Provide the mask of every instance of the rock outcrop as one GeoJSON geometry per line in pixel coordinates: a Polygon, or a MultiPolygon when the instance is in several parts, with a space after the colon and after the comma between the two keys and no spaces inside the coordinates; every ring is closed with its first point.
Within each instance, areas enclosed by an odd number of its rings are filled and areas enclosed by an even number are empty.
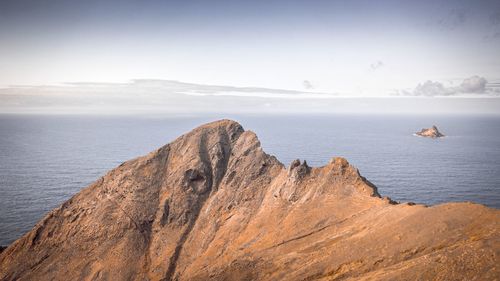
{"type": "Polygon", "coordinates": [[[333,158],[326,166],[315,168],[296,160],[288,168],[263,151],[255,134],[232,121],[224,120],[202,126],[180,137],[171,143],[145,156],[125,162],[48,214],[29,232],[16,241],[0,254],[0,280],[491,280],[500,277],[500,211],[471,203],[451,203],[429,207],[416,204],[397,204],[388,198],[380,198],[376,188],[343,158],[333,158]]]}
{"type": "Polygon", "coordinates": [[[426,137],[435,138],[444,137],[445,135],[441,133],[435,125],[430,128],[424,129],[423,128],[420,132],[414,133],[419,136],[426,137]]]}

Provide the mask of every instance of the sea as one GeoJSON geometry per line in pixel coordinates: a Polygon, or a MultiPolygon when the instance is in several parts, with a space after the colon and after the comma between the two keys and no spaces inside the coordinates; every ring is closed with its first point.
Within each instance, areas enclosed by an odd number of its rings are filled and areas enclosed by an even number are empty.
{"type": "Polygon", "coordinates": [[[257,134],[265,151],[275,156],[287,166],[294,159],[306,160],[310,166],[323,166],[333,157],[342,156],[359,169],[360,173],[377,186],[380,194],[401,202],[411,202],[433,205],[451,201],[470,201],[500,209],[500,116],[458,115],[238,115],[183,116],[179,117],[151,116],[86,116],[64,115],[0,115],[0,245],[8,245],[28,231],[48,212],[103,175],[109,170],[127,160],[145,154],[170,142],[179,136],[204,123],[224,118],[236,119],[246,130],[252,130],[257,134]],[[414,136],[415,132],[435,124],[446,137],[433,139],[414,136]]]}

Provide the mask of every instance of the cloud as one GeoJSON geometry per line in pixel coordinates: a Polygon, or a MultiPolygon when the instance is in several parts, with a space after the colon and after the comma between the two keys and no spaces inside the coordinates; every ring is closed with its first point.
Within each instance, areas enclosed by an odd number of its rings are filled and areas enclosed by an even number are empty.
{"type": "Polygon", "coordinates": [[[466,93],[484,93],[486,88],[487,80],[483,77],[481,77],[476,75],[471,77],[464,80],[461,84],[459,88],[460,91],[466,93]]]}
{"type": "Polygon", "coordinates": [[[417,85],[413,92],[413,95],[418,96],[445,96],[453,94],[453,90],[444,86],[443,85],[443,84],[439,82],[434,82],[429,80],[421,84],[417,85]]]}
{"type": "Polygon", "coordinates": [[[276,105],[286,108],[297,106],[305,101],[322,104],[325,100],[332,100],[338,97],[338,94],[253,87],[240,87],[217,85],[207,85],[166,80],[143,80],[134,80],[128,83],[70,83],[53,86],[19,86],[0,89],[0,113],[39,112],[76,113],[103,113],[107,114],[120,113],[156,112],[171,113],[213,112],[214,111],[237,112],[243,109],[250,112],[260,107],[270,111],[276,105]]]}
{"type": "Polygon", "coordinates": [[[500,25],[500,12],[496,12],[491,14],[490,13],[489,19],[491,24],[495,26],[500,25]]]}
{"type": "Polygon", "coordinates": [[[314,88],[313,84],[308,80],[304,80],[303,83],[303,87],[308,90],[309,90],[314,88]]]}
{"type": "Polygon", "coordinates": [[[373,62],[375,63],[370,64],[370,69],[371,71],[375,71],[380,68],[384,66],[384,63],[383,62],[379,60],[380,61],[373,62]]]}
{"type": "Polygon", "coordinates": [[[430,97],[439,96],[469,96],[473,95],[476,96],[480,95],[487,96],[498,96],[500,93],[496,83],[488,84],[488,81],[483,77],[475,75],[463,80],[459,86],[450,86],[448,87],[439,82],[429,80],[423,83],[418,84],[413,91],[403,90],[397,91],[395,95],[412,96],[426,96],[430,97]]]}
{"type": "Polygon", "coordinates": [[[465,24],[467,20],[467,11],[463,9],[451,9],[447,14],[437,21],[437,24],[443,28],[451,30],[453,30],[465,24]]]}
{"type": "Polygon", "coordinates": [[[498,114],[500,98],[486,99],[480,97],[489,96],[500,97],[500,81],[486,84],[483,93],[468,94],[475,99],[464,99],[458,94],[465,89],[481,91],[482,83],[480,78],[472,77],[464,80],[464,85],[451,86],[447,87],[438,82],[427,81],[411,91],[400,91],[400,95],[412,97],[406,98],[343,96],[335,94],[250,87],[240,87],[196,84],[165,80],[135,80],[129,83],[75,83],[53,86],[36,86],[12,87],[0,89],[0,113],[13,113],[82,114],[96,114],[117,115],[140,114],[152,115],[159,114],[171,115],[222,114],[267,113],[271,114],[326,113],[427,113],[460,112],[480,113],[489,112],[498,114]],[[448,99],[437,99],[413,98],[418,95],[431,96],[443,96],[447,95],[458,98],[448,99]]]}
{"type": "Polygon", "coordinates": [[[490,26],[487,28],[486,33],[483,37],[486,41],[495,41],[499,39],[500,39],[500,12],[497,12],[490,14],[489,19],[490,26]]]}

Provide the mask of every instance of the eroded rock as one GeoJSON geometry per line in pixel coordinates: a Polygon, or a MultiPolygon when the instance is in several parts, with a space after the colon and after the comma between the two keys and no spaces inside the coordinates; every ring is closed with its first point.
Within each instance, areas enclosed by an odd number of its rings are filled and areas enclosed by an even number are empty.
{"type": "Polygon", "coordinates": [[[430,128],[425,128],[423,129],[419,132],[415,133],[416,135],[424,137],[437,138],[444,137],[445,135],[441,133],[435,125],[430,128]]]}
{"type": "Polygon", "coordinates": [[[334,158],[324,167],[309,167],[306,162],[295,161],[287,168],[277,160],[263,151],[255,134],[244,130],[237,122],[222,120],[201,126],[148,155],[125,162],[51,212],[30,231],[16,241],[0,254],[0,280],[338,280],[493,280],[499,276],[500,228],[500,215],[498,210],[471,203],[451,203],[431,207],[415,204],[397,204],[389,198],[381,198],[376,188],[343,158],[334,158]]]}

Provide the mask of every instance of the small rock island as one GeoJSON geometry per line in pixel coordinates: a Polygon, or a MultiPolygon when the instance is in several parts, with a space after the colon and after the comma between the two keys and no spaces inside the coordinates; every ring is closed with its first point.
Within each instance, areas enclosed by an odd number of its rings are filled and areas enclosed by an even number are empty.
{"type": "Polygon", "coordinates": [[[419,136],[425,137],[436,138],[444,137],[445,135],[441,133],[435,125],[434,125],[430,128],[425,128],[420,131],[421,132],[416,132],[416,135],[419,136]]]}

